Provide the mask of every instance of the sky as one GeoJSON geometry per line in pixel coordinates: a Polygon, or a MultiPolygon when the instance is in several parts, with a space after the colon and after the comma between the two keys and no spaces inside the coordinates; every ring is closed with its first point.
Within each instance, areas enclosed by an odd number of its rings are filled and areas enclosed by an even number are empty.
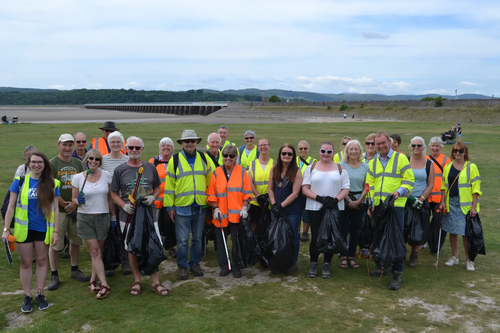
{"type": "Polygon", "coordinates": [[[123,0],[87,1],[63,0],[41,1],[1,1],[0,6],[0,86],[9,87],[69,89],[126,89],[183,91],[191,89],[279,89],[327,93],[426,94],[453,94],[473,93],[500,96],[500,2],[491,0],[348,1],[324,0],[220,1],[123,0]]]}

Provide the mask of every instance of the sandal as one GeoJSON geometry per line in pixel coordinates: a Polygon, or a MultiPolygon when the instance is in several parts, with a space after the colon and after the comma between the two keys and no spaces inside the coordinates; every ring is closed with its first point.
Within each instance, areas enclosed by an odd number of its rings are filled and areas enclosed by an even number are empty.
{"type": "Polygon", "coordinates": [[[100,293],[101,288],[98,286],[96,281],[95,280],[88,283],[89,288],[93,294],[94,292],[96,295],[99,291],[100,293]]]}
{"type": "Polygon", "coordinates": [[[353,257],[349,257],[348,260],[349,267],[354,268],[359,268],[359,264],[357,263],[353,257]]]}
{"type": "Polygon", "coordinates": [[[348,267],[347,257],[342,257],[340,258],[339,267],[342,269],[347,269],[348,267]]]}
{"type": "Polygon", "coordinates": [[[142,292],[142,283],[140,282],[134,282],[130,288],[129,293],[133,296],[137,296],[141,294],[142,292]],[[135,287],[138,286],[137,288],[135,287]]]}
{"type": "Polygon", "coordinates": [[[100,288],[102,289],[97,293],[96,298],[99,299],[103,299],[107,297],[111,292],[111,288],[108,286],[104,285],[100,288]]]}
{"type": "Polygon", "coordinates": [[[169,290],[164,287],[159,283],[157,283],[151,287],[151,290],[157,294],[157,295],[162,296],[166,296],[169,294],[169,290]]]}

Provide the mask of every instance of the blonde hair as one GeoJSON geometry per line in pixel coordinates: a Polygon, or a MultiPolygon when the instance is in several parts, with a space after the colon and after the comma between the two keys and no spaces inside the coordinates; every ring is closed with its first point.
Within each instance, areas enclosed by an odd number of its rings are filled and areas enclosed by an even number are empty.
{"type": "Polygon", "coordinates": [[[344,149],[343,157],[343,161],[347,163],[351,162],[347,152],[350,146],[353,145],[357,145],[359,150],[359,154],[357,160],[352,162],[358,162],[362,161],[364,151],[363,153],[363,150],[361,144],[358,140],[350,140],[346,145],[344,149]]]}

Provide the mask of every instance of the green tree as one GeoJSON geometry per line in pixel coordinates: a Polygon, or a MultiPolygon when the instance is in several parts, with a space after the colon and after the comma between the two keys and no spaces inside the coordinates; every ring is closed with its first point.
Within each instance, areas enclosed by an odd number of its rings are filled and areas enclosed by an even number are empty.
{"type": "Polygon", "coordinates": [[[278,96],[274,95],[273,95],[269,98],[269,102],[275,103],[278,102],[278,103],[282,101],[281,100],[278,96]]]}

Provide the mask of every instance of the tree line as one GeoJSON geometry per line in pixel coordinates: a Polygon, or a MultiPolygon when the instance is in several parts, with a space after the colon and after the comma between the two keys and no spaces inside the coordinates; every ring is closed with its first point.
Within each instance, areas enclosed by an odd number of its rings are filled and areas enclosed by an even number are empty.
{"type": "Polygon", "coordinates": [[[0,105],[74,105],[89,104],[112,103],[146,103],[179,102],[212,102],[217,101],[240,102],[250,102],[261,101],[261,96],[227,94],[223,93],[204,93],[202,89],[196,90],[189,90],[184,92],[164,91],[149,91],[129,89],[100,89],[96,90],[86,89],[74,89],[76,90],[62,91],[24,92],[14,91],[0,92],[0,105]]]}

